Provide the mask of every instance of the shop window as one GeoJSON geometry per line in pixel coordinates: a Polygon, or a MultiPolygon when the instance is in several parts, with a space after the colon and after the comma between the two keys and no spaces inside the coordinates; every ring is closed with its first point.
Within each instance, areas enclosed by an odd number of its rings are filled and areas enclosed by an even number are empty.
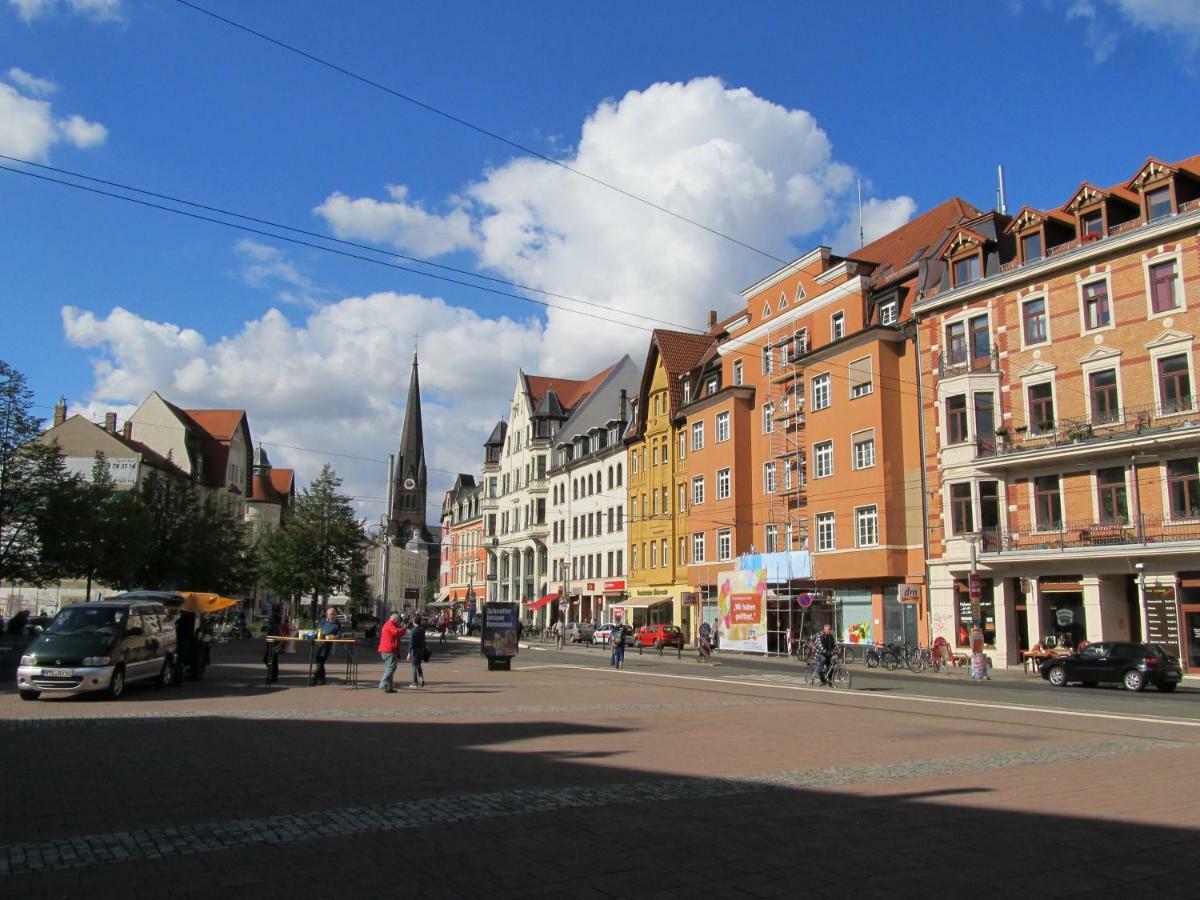
{"type": "Polygon", "coordinates": [[[1160,397],[1163,413],[1168,414],[1191,409],[1193,401],[1190,385],[1190,375],[1187,354],[1178,354],[1164,357],[1158,359],[1158,368],[1160,397]]]}
{"type": "Polygon", "coordinates": [[[958,647],[969,647],[970,632],[974,624],[978,623],[983,633],[985,646],[995,647],[996,632],[994,590],[994,581],[989,578],[980,578],[980,600],[976,603],[970,599],[968,582],[963,579],[957,579],[954,586],[956,622],[955,640],[958,647]]]}
{"type": "Polygon", "coordinates": [[[1152,313],[1157,314],[1167,312],[1175,309],[1179,306],[1176,270],[1176,261],[1173,259],[1149,266],[1149,276],[1152,313]]]}
{"type": "Polygon", "coordinates": [[[1094,424],[1109,424],[1117,421],[1121,415],[1118,405],[1117,374],[1115,368],[1091,372],[1088,377],[1088,382],[1091,405],[1091,419],[1094,424]]]}
{"type": "Polygon", "coordinates": [[[1167,461],[1167,483],[1171,517],[1175,519],[1184,518],[1200,518],[1200,461],[1195,457],[1171,460],[1167,461]]]}
{"type": "Polygon", "coordinates": [[[965,442],[967,438],[967,400],[966,395],[957,395],[946,398],[946,409],[947,443],[954,444],[965,442]]]}
{"type": "Polygon", "coordinates": [[[1028,399],[1029,430],[1035,433],[1040,433],[1052,430],[1055,423],[1053,393],[1053,385],[1047,382],[1029,386],[1027,393],[1028,399]]]}
{"type": "Polygon", "coordinates": [[[1111,312],[1108,291],[1108,285],[1106,280],[1088,283],[1083,286],[1084,320],[1086,330],[1093,330],[1108,327],[1111,323],[1111,312]]]}
{"type": "Polygon", "coordinates": [[[1100,518],[1101,522],[1127,524],[1129,520],[1126,481],[1126,470],[1119,466],[1098,470],[1096,475],[1100,518]]]}
{"type": "Polygon", "coordinates": [[[1060,484],[1059,475],[1048,475],[1034,478],[1034,491],[1036,526],[1038,530],[1057,530],[1061,528],[1063,523],[1060,484]]]}
{"type": "Polygon", "coordinates": [[[951,527],[953,535],[966,535],[975,532],[974,523],[971,483],[952,484],[950,488],[951,510],[951,527]]]}
{"type": "Polygon", "coordinates": [[[1025,301],[1022,306],[1023,337],[1025,345],[1034,345],[1049,341],[1046,300],[1043,296],[1025,301]]]}
{"type": "Polygon", "coordinates": [[[1145,198],[1147,214],[1147,221],[1155,221],[1173,214],[1173,206],[1171,198],[1171,190],[1169,185],[1145,192],[1145,198]]]}

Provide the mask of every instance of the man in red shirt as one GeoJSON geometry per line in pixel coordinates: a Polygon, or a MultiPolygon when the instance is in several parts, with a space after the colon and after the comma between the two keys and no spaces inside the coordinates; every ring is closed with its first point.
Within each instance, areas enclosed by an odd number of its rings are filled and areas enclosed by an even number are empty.
{"type": "Polygon", "coordinates": [[[393,612],[383,626],[378,650],[384,663],[384,671],[378,687],[388,693],[394,693],[393,679],[397,668],[402,640],[406,630],[400,625],[400,612],[393,612]]]}

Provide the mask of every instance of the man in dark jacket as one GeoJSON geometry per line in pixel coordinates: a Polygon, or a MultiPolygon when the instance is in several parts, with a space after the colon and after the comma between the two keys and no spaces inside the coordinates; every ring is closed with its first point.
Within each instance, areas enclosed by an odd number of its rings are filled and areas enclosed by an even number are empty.
{"type": "Polygon", "coordinates": [[[320,642],[323,640],[337,637],[340,633],[341,627],[336,618],[336,611],[331,607],[326,610],[325,618],[318,624],[317,631],[318,642],[315,653],[316,667],[312,680],[314,684],[322,685],[326,683],[326,677],[325,664],[331,653],[333,645],[320,642]]]}
{"type": "Polygon", "coordinates": [[[833,654],[836,648],[836,641],[832,633],[831,625],[825,624],[821,633],[817,634],[814,640],[814,654],[816,658],[816,671],[822,685],[829,685],[827,674],[833,654]]]}
{"type": "Polygon", "coordinates": [[[410,657],[412,681],[409,687],[423,687],[425,683],[422,666],[426,649],[426,631],[420,616],[416,616],[413,621],[413,627],[410,632],[410,657]]]}

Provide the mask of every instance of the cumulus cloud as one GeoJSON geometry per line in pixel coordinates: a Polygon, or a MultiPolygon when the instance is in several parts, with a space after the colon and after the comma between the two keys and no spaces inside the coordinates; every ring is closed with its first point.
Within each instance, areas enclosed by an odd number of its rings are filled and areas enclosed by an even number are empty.
{"type": "Polygon", "coordinates": [[[31,22],[36,19],[61,9],[97,21],[120,21],[123,17],[123,0],[9,0],[9,4],[16,9],[18,16],[27,22],[31,22]]]}
{"type": "MultiPolygon", "coordinates": [[[[456,472],[478,470],[483,438],[503,412],[517,369],[535,359],[543,338],[541,323],[507,318],[490,319],[435,298],[379,292],[326,305],[296,325],[274,308],[235,332],[210,341],[192,329],[149,319],[119,307],[102,316],[70,306],[62,309],[63,330],[70,345],[94,353],[92,392],[80,401],[93,410],[129,410],[153,390],[183,407],[247,409],[254,440],[382,459],[398,445],[415,336],[420,335],[423,408],[429,466],[445,471],[431,472],[431,503],[437,503],[456,472]]],[[[347,489],[359,498],[380,498],[386,489],[386,468],[380,464],[334,457],[330,460],[346,479],[347,489]]],[[[274,464],[296,467],[304,481],[314,476],[326,457],[269,445],[274,464]]],[[[375,519],[384,507],[379,500],[361,499],[361,515],[375,519]]]]}
{"type": "MultiPolygon", "coordinates": [[[[641,322],[629,313],[652,313],[660,322],[689,327],[703,326],[706,309],[733,310],[739,289],[780,265],[779,261],[749,251],[542,160],[521,157],[486,172],[447,204],[447,211],[434,217],[394,187],[387,199],[351,198],[337,192],[316,209],[339,236],[388,241],[413,253],[470,250],[480,265],[522,284],[603,303],[613,309],[613,325],[550,309],[542,364],[569,377],[594,371],[624,351],[640,358],[646,334],[627,326],[641,322]]],[[[834,158],[829,138],[807,111],[782,107],[711,77],[683,83],[660,83],[600,104],[584,123],[577,148],[562,162],[787,261],[826,234],[850,250],[857,242],[844,241],[845,222],[852,218],[853,168],[834,158]]],[[[899,225],[902,210],[914,208],[908,197],[874,201],[879,215],[899,225]]]]}
{"type": "Polygon", "coordinates": [[[56,119],[50,102],[30,94],[47,93],[37,85],[53,85],[19,69],[10,69],[7,75],[12,84],[0,81],[0,151],[8,155],[38,161],[47,159],[50,148],[62,139],[84,150],[105,142],[108,132],[102,124],[89,121],[78,114],[56,119]],[[34,83],[31,91],[30,82],[34,83]]]}
{"type": "Polygon", "coordinates": [[[35,76],[16,66],[8,70],[7,75],[8,79],[28,96],[45,97],[57,91],[57,84],[53,81],[35,76]]]}
{"type": "Polygon", "coordinates": [[[833,245],[843,248],[844,252],[853,255],[853,248],[869,243],[905,224],[916,212],[916,202],[910,197],[902,196],[892,199],[882,200],[875,198],[864,201],[862,211],[862,241],[859,235],[859,223],[856,215],[845,223],[835,236],[833,245]]]}

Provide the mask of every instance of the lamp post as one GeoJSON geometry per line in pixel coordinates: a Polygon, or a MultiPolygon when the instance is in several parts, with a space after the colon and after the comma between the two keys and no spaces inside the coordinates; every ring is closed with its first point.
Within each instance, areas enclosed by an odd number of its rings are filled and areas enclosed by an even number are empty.
{"type": "Polygon", "coordinates": [[[968,583],[968,591],[972,614],[972,623],[981,628],[983,624],[981,610],[981,587],[978,573],[977,552],[977,546],[983,538],[982,531],[975,531],[965,535],[970,547],[970,571],[968,583]]]}

